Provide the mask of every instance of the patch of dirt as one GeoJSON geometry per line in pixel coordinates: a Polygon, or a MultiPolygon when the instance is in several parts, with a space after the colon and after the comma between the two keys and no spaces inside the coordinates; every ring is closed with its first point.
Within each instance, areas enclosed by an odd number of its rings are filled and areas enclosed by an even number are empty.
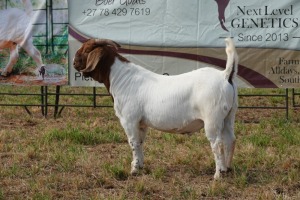
{"type": "Polygon", "coordinates": [[[34,85],[38,86],[51,85],[67,85],[68,83],[68,81],[67,76],[63,75],[47,76],[46,75],[44,79],[40,76],[36,76],[22,75],[11,75],[7,77],[0,76],[0,84],[5,85],[10,85],[27,86],[34,85]]]}

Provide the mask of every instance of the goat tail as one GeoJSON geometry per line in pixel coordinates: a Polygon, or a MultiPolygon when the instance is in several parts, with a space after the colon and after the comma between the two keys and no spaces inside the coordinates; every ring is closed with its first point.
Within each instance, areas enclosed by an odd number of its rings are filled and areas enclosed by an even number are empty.
{"type": "Polygon", "coordinates": [[[22,2],[24,6],[26,14],[27,14],[30,18],[33,12],[33,8],[32,5],[31,0],[22,0],[22,2]]]}
{"type": "Polygon", "coordinates": [[[226,69],[224,70],[225,74],[225,79],[232,84],[233,80],[237,75],[238,69],[238,57],[233,40],[231,38],[227,38],[225,39],[226,47],[227,61],[226,65],[226,69]]]}

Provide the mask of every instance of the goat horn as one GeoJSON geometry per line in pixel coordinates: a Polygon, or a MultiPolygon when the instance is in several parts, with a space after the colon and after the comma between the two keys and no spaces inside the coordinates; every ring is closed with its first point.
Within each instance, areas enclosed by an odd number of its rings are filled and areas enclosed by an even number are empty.
{"type": "Polygon", "coordinates": [[[95,44],[100,45],[108,45],[112,46],[116,49],[117,49],[122,46],[117,43],[111,40],[107,39],[96,39],[94,40],[95,44]]]}

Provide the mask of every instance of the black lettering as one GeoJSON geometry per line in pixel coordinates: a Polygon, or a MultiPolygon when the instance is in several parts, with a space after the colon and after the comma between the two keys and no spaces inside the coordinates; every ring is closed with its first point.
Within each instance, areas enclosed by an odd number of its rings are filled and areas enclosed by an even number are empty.
{"type": "Polygon", "coordinates": [[[133,5],[138,5],[136,4],[141,5],[146,4],[146,0],[120,0],[120,5],[126,6],[133,5]]]}
{"type": "Polygon", "coordinates": [[[285,81],[284,76],[280,76],[279,79],[280,79],[279,83],[285,83],[285,81]]]}
{"type": "Polygon", "coordinates": [[[96,6],[105,5],[112,5],[114,2],[114,0],[96,0],[95,4],[96,6]]]}
{"type": "Polygon", "coordinates": [[[242,15],[246,15],[246,7],[245,5],[243,9],[239,6],[237,6],[238,10],[237,15],[239,15],[239,10],[241,14],[242,12],[242,15]]]}
{"type": "Polygon", "coordinates": [[[254,25],[254,26],[258,28],[259,26],[259,22],[257,22],[261,19],[257,19],[256,23],[253,18],[252,20],[251,18],[251,20],[254,25]]]}
{"type": "Polygon", "coordinates": [[[276,69],[275,71],[274,67],[271,67],[271,71],[273,71],[269,73],[273,74],[276,74],[276,69]]]}
{"type": "Polygon", "coordinates": [[[75,75],[75,81],[79,79],[81,79],[82,75],[82,73],[78,72],[76,72],[75,75]]]}
{"type": "Polygon", "coordinates": [[[298,18],[294,18],[292,21],[293,23],[292,28],[295,28],[299,27],[299,22],[298,24],[299,19],[298,18]]]}
{"type": "Polygon", "coordinates": [[[284,19],[283,22],[283,27],[288,28],[292,27],[288,25],[288,23],[289,25],[292,20],[291,18],[286,18],[288,19],[284,19]]]}
{"type": "Polygon", "coordinates": [[[279,59],[279,65],[283,64],[285,61],[285,59],[281,57],[279,59]]]}
{"type": "Polygon", "coordinates": [[[240,26],[239,21],[241,20],[237,19],[233,19],[231,22],[232,29],[233,28],[239,28],[240,26]]]}

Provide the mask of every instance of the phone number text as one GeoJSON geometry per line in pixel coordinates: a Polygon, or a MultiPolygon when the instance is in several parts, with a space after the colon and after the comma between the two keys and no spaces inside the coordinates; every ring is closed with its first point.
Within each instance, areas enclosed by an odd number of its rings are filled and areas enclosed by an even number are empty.
{"type": "Polygon", "coordinates": [[[83,10],[82,14],[89,17],[98,16],[128,16],[126,15],[135,16],[147,16],[151,14],[151,9],[149,8],[119,8],[113,9],[103,8],[100,8],[96,9],[87,9],[83,10]]]}

